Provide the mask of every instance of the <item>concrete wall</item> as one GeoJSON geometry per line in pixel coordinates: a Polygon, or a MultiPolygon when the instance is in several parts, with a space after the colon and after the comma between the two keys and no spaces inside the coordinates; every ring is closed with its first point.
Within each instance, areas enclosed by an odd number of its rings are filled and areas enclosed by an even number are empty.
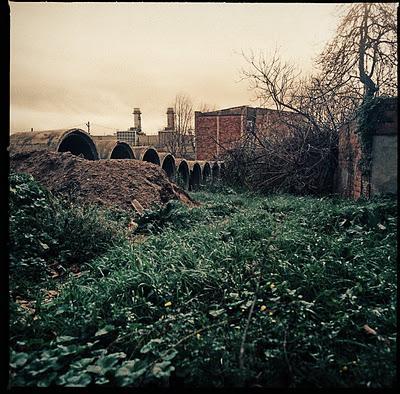
{"type": "Polygon", "coordinates": [[[373,139],[371,179],[371,196],[377,194],[392,193],[397,194],[397,134],[395,135],[376,135],[373,139]]]}
{"type": "Polygon", "coordinates": [[[137,145],[140,146],[157,146],[159,142],[159,140],[158,135],[137,135],[137,145]]]}

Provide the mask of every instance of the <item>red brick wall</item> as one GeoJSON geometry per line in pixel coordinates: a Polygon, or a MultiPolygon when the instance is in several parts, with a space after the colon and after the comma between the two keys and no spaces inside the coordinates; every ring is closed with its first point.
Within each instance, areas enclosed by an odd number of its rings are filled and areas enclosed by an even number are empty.
{"type": "MultiPolygon", "coordinates": [[[[375,180],[373,184],[369,184],[372,180],[362,175],[359,165],[362,156],[360,143],[358,134],[356,134],[357,122],[353,121],[350,125],[343,127],[339,132],[338,157],[338,166],[336,174],[336,191],[343,196],[357,199],[362,196],[369,198],[371,195],[371,189],[378,189],[374,191],[378,193],[385,190],[379,190],[379,178],[390,176],[397,177],[389,163],[389,156],[387,163],[381,160],[381,167],[375,175],[375,180]],[[382,162],[385,164],[382,168],[382,162]]],[[[388,99],[385,105],[384,119],[377,127],[374,131],[374,136],[387,135],[397,136],[398,131],[397,110],[397,99],[388,99]]],[[[372,155],[372,166],[377,162],[377,158],[372,155]]],[[[379,143],[380,139],[374,138],[374,142],[379,143]]]]}
{"type": "Polygon", "coordinates": [[[236,115],[230,115],[228,116],[219,116],[219,142],[220,146],[219,149],[219,153],[222,154],[225,149],[229,149],[233,148],[235,142],[241,139],[242,127],[245,131],[245,127],[242,123],[242,117],[243,119],[243,123],[245,122],[244,116],[236,115]]]}
{"type": "Polygon", "coordinates": [[[233,147],[234,143],[240,139],[242,130],[245,125],[246,119],[240,115],[196,115],[195,118],[196,142],[196,156],[197,160],[213,160],[218,158],[224,151],[224,149],[229,149],[233,147]]]}
{"type": "Polygon", "coordinates": [[[363,179],[359,165],[361,158],[361,149],[358,134],[355,133],[356,127],[356,123],[351,124],[342,128],[339,133],[338,158],[337,190],[343,196],[358,199],[363,193],[366,197],[368,193],[367,180],[363,179]]]}
{"type": "Polygon", "coordinates": [[[257,129],[259,134],[263,136],[274,135],[279,135],[283,137],[289,134],[291,130],[285,122],[298,122],[303,119],[296,114],[290,113],[283,113],[279,114],[277,111],[271,110],[266,110],[262,111],[258,111],[255,120],[257,129]],[[300,119],[296,121],[296,117],[300,119]]]}
{"type": "Polygon", "coordinates": [[[212,160],[217,154],[217,145],[215,141],[217,140],[217,116],[199,116],[195,113],[196,146],[196,160],[212,160]]]}

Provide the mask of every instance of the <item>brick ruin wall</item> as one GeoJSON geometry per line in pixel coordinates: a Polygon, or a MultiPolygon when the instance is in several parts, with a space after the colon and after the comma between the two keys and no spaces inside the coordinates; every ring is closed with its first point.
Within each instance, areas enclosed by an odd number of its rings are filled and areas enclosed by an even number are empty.
{"type": "Polygon", "coordinates": [[[336,192],[345,197],[357,199],[362,196],[368,198],[374,195],[390,193],[397,194],[397,136],[398,132],[397,113],[397,100],[392,100],[387,103],[383,122],[379,124],[374,132],[371,156],[372,157],[370,178],[363,176],[359,166],[362,155],[359,136],[356,132],[358,123],[354,122],[341,129],[339,134],[338,157],[338,164],[335,182],[335,188],[336,192]]]}
{"type": "Polygon", "coordinates": [[[341,195],[345,197],[358,198],[362,195],[362,174],[359,166],[361,158],[361,148],[358,134],[356,134],[356,124],[353,123],[340,129],[338,149],[338,165],[336,177],[336,191],[341,195]]]}

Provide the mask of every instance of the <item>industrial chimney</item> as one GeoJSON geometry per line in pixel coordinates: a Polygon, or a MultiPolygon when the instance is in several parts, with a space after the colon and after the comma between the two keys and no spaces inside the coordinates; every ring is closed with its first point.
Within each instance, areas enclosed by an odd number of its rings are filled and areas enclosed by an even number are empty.
{"type": "Polygon", "coordinates": [[[134,116],[134,128],[138,130],[141,130],[141,115],[140,108],[134,108],[133,114],[134,116]]]}
{"type": "Polygon", "coordinates": [[[175,113],[174,112],[174,108],[171,107],[167,109],[167,128],[165,129],[169,129],[174,130],[175,127],[174,122],[175,113]]]}

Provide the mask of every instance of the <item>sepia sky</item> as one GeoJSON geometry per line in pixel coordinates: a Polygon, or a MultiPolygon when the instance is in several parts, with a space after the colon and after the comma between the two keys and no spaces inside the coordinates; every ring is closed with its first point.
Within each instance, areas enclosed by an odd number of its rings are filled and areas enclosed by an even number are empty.
{"type": "Polygon", "coordinates": [[[280,3],[39,3],[9,3],[11,32],[10,79],[10,127],[12,132],[30,130],[77,127],[85,128],[84,123],[90,120],[93,134],[108,134],[118,129],[126,129],[133,125],[133,107],[140,107],[142,114],[142,129],[149,135],[166,126],[166,111],[178,93],[190,96],[196,110],[203,104],[219,108],[243,105],[257,106],[246,81],[240,81],[240,69],[247,65],[240,52],[259,51],[270,53],[277,47],[284,58],[296,62],[305,72],[311,69],[313,59],[333,35],[338,21],[338,12],[336,4],[280,3]]]}

